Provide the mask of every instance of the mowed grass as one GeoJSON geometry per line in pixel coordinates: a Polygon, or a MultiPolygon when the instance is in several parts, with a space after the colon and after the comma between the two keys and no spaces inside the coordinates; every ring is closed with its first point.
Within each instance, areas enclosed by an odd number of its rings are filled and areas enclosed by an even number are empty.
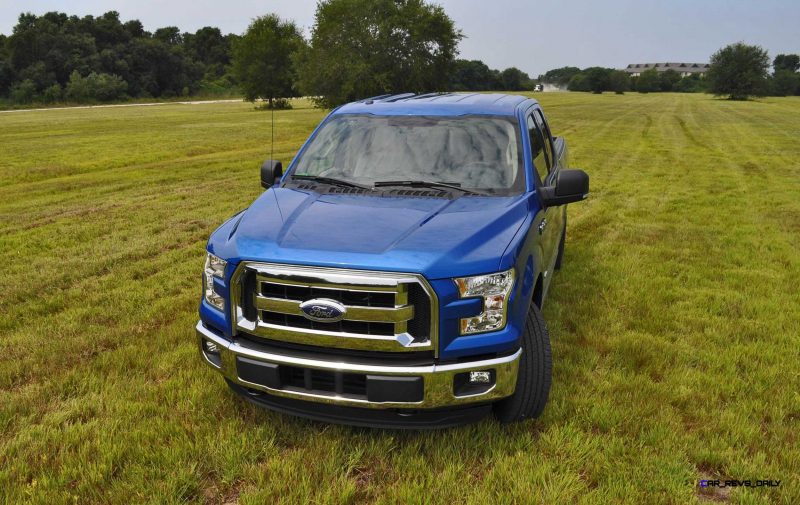
{"type": "MultiPolygon", "coordinates": [[[[244,104],[151,107],[0,114],[0,503],[537,503],[686,503],[710,501],[800,504],[800,99],[788,98],[736,103],[699,95],[637,95],[539,94],[554,131],[568,139],[572,165],[590,173],[593,193],[588,201],[570,206],[565,266],[555,277],[545,309],[553,345],[554,375],[550,403],[540,419],[506,427],[489,420],[471,426],[434,432],[377,431],[319,424],[260,410],[238,399],[198,358],[194,332],[205,241],[214,228],[259,195],[258,166],[269,154],[269,115],[244,104]],[[779,488],[703,490],[698,479],[780,479],[779,488]]],[[[301,103],[295,110],[276,113],[275,157],[288,162],[324,113],[301,103]]]]}

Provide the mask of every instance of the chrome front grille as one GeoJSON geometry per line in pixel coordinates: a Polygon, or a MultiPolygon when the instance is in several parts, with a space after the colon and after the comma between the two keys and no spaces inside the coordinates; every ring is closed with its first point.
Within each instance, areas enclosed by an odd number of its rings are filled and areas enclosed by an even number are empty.
{"type": "Polygon", "coordinates": [[[242,263],[233,276],[232,298],[235,318],[234,334],[239,331],[273,341],[297,343],[312,346],[384,352],[436,351],[438,306],[432,289],[421,275],[281,265],[260,263],[242,263]],[[300,304],[313,299],[334,300],[346,308],[343,320],[332,322],[322,322],[309,320],[300,309],[300,304]]]}

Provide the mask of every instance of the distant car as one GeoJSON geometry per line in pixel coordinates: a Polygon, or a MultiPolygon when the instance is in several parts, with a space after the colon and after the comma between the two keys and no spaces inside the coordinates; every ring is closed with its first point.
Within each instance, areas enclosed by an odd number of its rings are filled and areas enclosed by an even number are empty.
{"type": "Polygon", "coordinates": [[[542,92],[543,90],[543,85],[541,84],[536,84],[533,91],[536,92],[542,92]]]}
{"type": "Polygon", "coordinates": [[[312,134],[283,175],[281,162],[269,160],[261,166],[261,185],[267,190],[247,208],[217,229],[209,240],[197,331],[202,359],[225,377],[233,390],[252,402],[277,411],[329,421],[359,425],[412,428],[453,425],[477,419],[492,411],[505,423],[541,415],[551,384],[550,340],[540,311],[555,271],[561,266],[566,234],[566,204],[583,200],[590,190],[587,173],[569,168],[565,138],[553,136],[538,101],[520,95],[446,94],[381,96],[345,105],[333,111],[312,134]]]}

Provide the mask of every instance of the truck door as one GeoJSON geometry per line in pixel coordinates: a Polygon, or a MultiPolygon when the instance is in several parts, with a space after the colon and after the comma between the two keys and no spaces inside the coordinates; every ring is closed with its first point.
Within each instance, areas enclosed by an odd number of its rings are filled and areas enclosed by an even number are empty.
{"type": "MultiPolygon", "coordinates": [[[[557,166],[554,158],[553,144],[540,112],[538,109],[534,109],[528,117],[528,125],[530,137],[532,159],[538,179],[538,186],[553,184],[557,166]]],[[[543,216],[535,222],[542,246],[543,254],[541,269],[544,279],[543,287],[547,289],[552,273],[556,258],[561,229],[563,223],[558,207],[549,207],[539,214],[543,216]]]]}

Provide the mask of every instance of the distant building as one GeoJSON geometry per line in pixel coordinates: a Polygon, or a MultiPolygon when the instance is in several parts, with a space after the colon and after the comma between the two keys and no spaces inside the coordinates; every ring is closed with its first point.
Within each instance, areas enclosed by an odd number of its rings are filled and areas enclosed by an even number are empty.
{"type": "Polygon", "coordinates": [[[659,72],[663,72],[669,70],[673,70],[679,73],[683,78],[691,75],[698,74],[702,77],[708,70],[710,65],[706,63],[645,63],[643,64],[630,64],[623,70],[635,77],[639,76],[643,72],[650,69],[654,69],[659,72]]]}

